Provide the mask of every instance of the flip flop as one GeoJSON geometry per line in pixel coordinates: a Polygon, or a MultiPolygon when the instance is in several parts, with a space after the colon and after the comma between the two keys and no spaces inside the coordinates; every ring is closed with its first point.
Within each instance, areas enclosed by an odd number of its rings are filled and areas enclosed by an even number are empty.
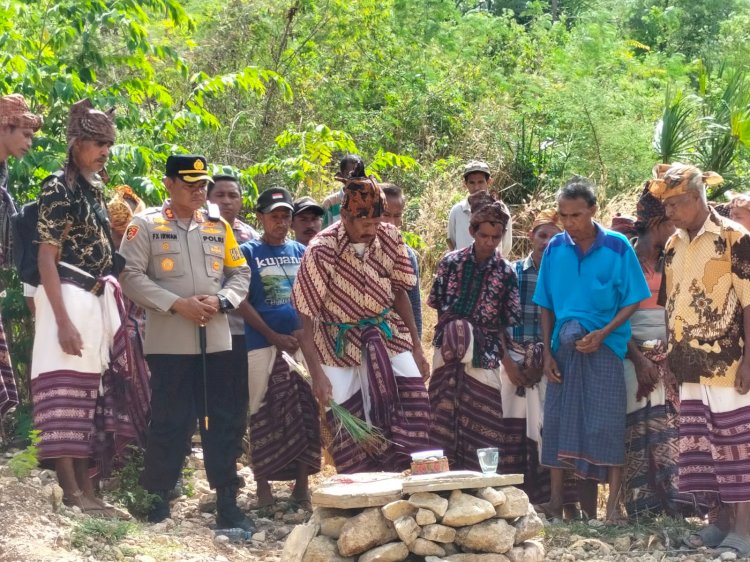
{"type": "Polygon", "coordinates": [[[718,547],[727,536],[728,532],[722,530],[714,524],[711,524],[693,533],[691,533],[682,539],[682,544],[690,548],[695,549],[705,547],[713,548],[718,547]],[[696,537],[698,541],[693,540],[696,537]],[[701,544],[697,544],[699,540],[701,544]]]}
{"type": "Polygon", "coordinates": [[[731,552],[736,554],[738,558],[744,558],[750,555],[750,539],[733,532],[730,532],[713,552],[716,555],[720,555],[727,552],[731,552]]]}

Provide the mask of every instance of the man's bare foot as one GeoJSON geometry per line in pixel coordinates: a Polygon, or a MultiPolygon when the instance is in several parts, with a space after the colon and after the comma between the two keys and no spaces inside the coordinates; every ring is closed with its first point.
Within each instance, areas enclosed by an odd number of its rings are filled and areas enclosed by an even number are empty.
{"type": "Polygon", "coordinates": [[[270,485],[268,481],[257,481],[257,490],[258,508],[268,507],[273,505],[275,501],[273,497],[270,485]]]}
{"type": "Polygon", "coordinates": [[[308,486],[307,478],[306,476],[303,483],[298,481],[296,482],[291,495],[293,501],[294,501],[302,508],[308,511],[312,510],[311,495],[308,486]]]}

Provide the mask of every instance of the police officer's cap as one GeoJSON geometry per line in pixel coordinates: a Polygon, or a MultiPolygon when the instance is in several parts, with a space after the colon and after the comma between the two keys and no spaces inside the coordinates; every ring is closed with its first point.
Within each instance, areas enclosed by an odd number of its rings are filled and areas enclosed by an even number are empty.
{"type": "Polygon", "coordinates": [[[293,200],[291,194],[286,189],[278,187],[273,187],[265,190],[259,195],[256,206],[256,211],[262,213],[268,213],[278,208],[287,208],[291,211],[294,211],[293,200]]]}
{"type": "Polygon", "coordinates": [[[172,178],[177,177],[186,182],[193,183],[205,180],[210,182],[213,181],[208,173],[207,162],[205,157],[200,155],[181,155],[172,155],[168,157],[166,165],[166,176],[172,178]]]}

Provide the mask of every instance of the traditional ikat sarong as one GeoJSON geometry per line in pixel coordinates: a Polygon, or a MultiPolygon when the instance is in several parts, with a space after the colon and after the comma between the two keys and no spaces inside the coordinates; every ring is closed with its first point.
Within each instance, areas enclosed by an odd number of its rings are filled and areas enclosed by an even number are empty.
{"type": "Polygon", "coordinates": [[[750,502],[750,396],[738,394],[734,388],[715,387],[694,383],[683,383],[680,392],[679,463],[679,492],[708,492],[720,495],[721,503],[750,502]]]}
{"type": "MultiPolygon", "coordinates": [[[[448,458],[451,469],[480,470],[476,452],[478,448],[502,446],[503,438],[503,410],[497,370],[471,368],[471,359],[466,352],[471,352],[473,342],[471,324],[465,320],[455,320],[445,324],[440,352],[444,364],[435,369],[430,380],[429,391],[430,401],[435,420],[432,435],[433,444],[442,448],[448,458]],[[495,378],[496,385],[491,386],[468,373],[475,372],[495,378]]],[[[500,450],[501,457],[506,451],[500,450]]]]}
{"type": "Polygon", "coordinates": [[[276,353],[263,402],[258,411],[251,416],[250,427],[251,460],[255,479],[276,480],[293,480],[297,477],[299,464],[306,466],[308,475],[319,472],[321,447],[318,407],[309,384],[296,372],[291,369],[280,353],[276,353]]]}
{"type": "MultiPolygon", "coordinates": [[[[338,403],[357,417],[367,420],[381,431],[389,442],[386,448],[374,454],[366,451],[357,444],[345,430],[337,430],[337,423],[330,410],[326,413],[327,423],[333,434],[331,450],[338,473],[350,473],[372,471],[399,471],[410,467],[410,453],[429,449],[430,414],[428,395],[411,353],[403,353],[391,358],[383,342],[383,336],[378,328],[370,327],[362,330],[364,368],[366,372],[364,383],[349,388],[359,388],[338,403]]],[[[334,387],[334,400],[337,395],[337,380],[358,377],[363,367],[348,369],[337,368],[340,377],[332,377],[330,368],[323,366],[334,387]]]]}

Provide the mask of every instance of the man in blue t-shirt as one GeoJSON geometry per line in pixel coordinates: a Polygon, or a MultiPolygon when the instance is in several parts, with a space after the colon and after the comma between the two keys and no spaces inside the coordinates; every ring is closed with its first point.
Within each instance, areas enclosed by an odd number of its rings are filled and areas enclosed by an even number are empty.
{"type": "Polygon", "coordinates": [[[551,500],[540,507],[548,516],[561,517],[563,497],[563,468],[573,469],[580,480],[579,495],[582,509],[590,516],[595,515],[597,482],[608,482],[607,520],[612,523],[620,522],[618,502],[623,473],[626,400],[623,361],[630,335],[629,318],[642,300],[650,295],[640,264],[628,240],[620,234],[604,228],[593,220],[597,207],[593,185],[585,178],[573,177],[557,195],[558,215],[565,230],[551,239],[542,259],[533,300],[542,308],[542,329],[544,341],[544,371],[549,381],[544,408],[544,430],[542,448],[542,464],[551,468],[551,500]]]}
{"type": "Polygon", "coordinates": [[[274,504],[269,480],[296,480],[291,498],[301,505],[309,508],[308,476],[320,470],[320,437],[317,406],[310,387],[301,375],[301,357],[296,332],[300,326],[297,314],[291,303],[291,291],[305,247],[299,243],[287,239],[292,217],[293,201],[288,191],[282,188],[270,188],[260,194],[256,207],[257,218],[263,229],[263,235],[242,245],[241,249],[252,271],[252,276],[247,299],[238,308],[245,322],[245,340],[248,357],[250,412],[251,460],[256,481],[259,508],[274,504]]]}

